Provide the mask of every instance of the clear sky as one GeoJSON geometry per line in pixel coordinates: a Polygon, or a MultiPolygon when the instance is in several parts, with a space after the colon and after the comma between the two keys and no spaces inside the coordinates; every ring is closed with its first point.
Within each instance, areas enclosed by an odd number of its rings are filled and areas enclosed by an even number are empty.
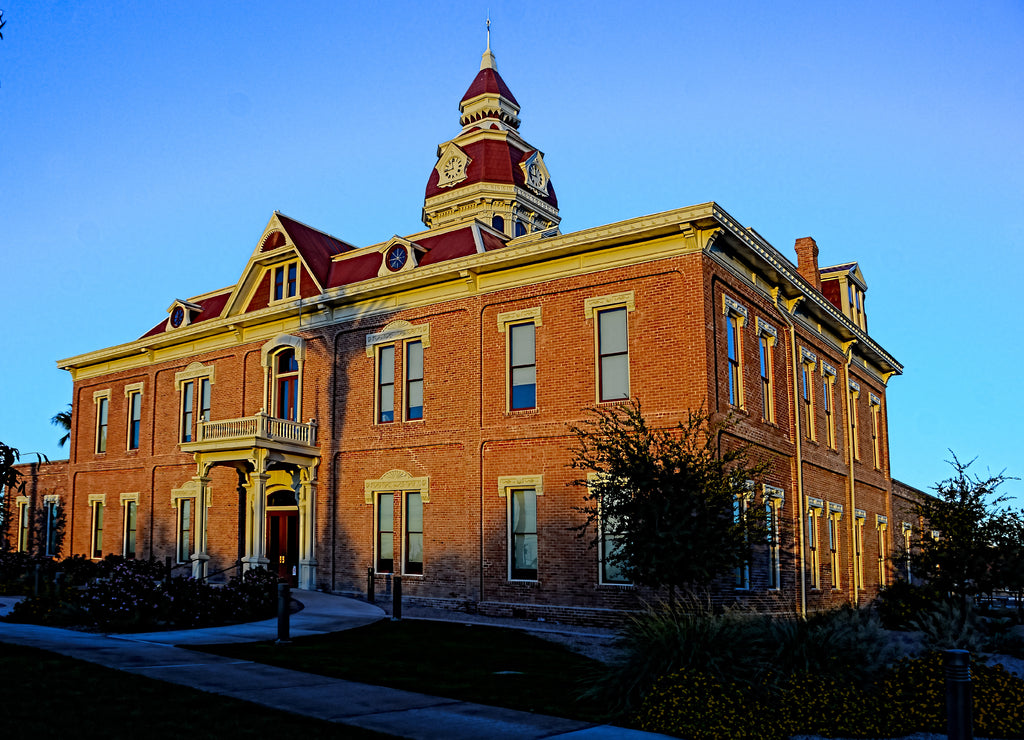
{"type": "MultiPolygon", "coordinates": [[[[488,9],[499,70],[522,106],[522,134],[544,153],[557,192],[565,232],[714,199],[791,258],[796,237],[815,236],[823,265],[858,259],[868,283],[869,332],[906,367],[889,385],[889,429],[893,477],[923,488],[948,475],[948,448],[979,467],[1024,476],[1024,397],[1013,374],[1024,365],[1018,297],[1024,265],[1024,6],[1019,0],[964,2],[553,2],[425,3],[319,2],[13,2],[6,3],[0,53],[0,308],[6,340],[0,387],[0,441],[60,458],[50,417],[71,400],[71,380],[55,360],[136,339],[165,317],[170,302],[234,284],[275,208],[360,247],[419,230],[424,189],[439,144],[458,133],[458,102],[478,69],[488,9]]],[[[1024,504],[1024,482],[1007,487],[1024,504]]]]}

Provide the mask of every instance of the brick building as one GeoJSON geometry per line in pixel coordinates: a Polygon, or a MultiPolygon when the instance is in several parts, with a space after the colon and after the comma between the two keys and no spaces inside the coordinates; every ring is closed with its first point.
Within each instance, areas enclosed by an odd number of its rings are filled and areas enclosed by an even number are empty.
{"type": "MultiPolygon", "coordinates": [[[[402,573],[406,596],[450,607],[592,620],[637,605],[640,595],[573,532],[583,494],[569,483],[567,422],[580,420],[586,406],[639,399],[650,420],[671,425],[699,406],[739,419],[729,434],[772,461],[767,478],[753,496],[770,509],[780,536],[756,549],[749,568],[720,583],[719,598],[760,601],[799,612],[870,598],[887,575],[892,500],[886,415],[886,382],[902,368],[867,332],[863,277],[856,262],[820,268],[814,239],[798,239],[796,264],[712,202],[562,235],[557,200],[543,154],[519,135],[519,104],[499,74],[490,48],[460,104],[460,131],[439,147],[422,206],[425,231],[358,248],[275,211],[262,231],[236,285],[171,302],[167,316],[135,341],[60,361],[74,378],[72,446],[67,468],[48,500],[62,507],[65,552],[175,558],[198,576],[217,573],[241,559],[243,568],[269,566],[301,588],[353,592],[364,589],[368,565],[381,574],[402,573]]],[[[18,511],[29,517],[35,499],[18,511]]]]}

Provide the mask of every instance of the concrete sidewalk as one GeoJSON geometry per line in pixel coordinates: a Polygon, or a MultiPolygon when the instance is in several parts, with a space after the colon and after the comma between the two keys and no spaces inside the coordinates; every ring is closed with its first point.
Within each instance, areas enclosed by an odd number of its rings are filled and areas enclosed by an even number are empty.
{"type": "MultiPolygon", "coordinates": [[[[482,738],[602,740],[606,738],[649,738],[661,736],[620,728],[495,707],[337,679],[201,653],[174,645],[276,639],[276,619],[251,624],[207,629],[127,635],[104,635],[29,625],[0,623],[0,641],[32,646],[128,672],[252,702],[282,710],[398,736],[426,740],[454,740],[482,738]]],[[[367,624],[383,617],[383,611],[363,602],[326,594],[298,591],[293,595],[305,608],[291,616],[291,635],[318,634],[367,624]]]]}

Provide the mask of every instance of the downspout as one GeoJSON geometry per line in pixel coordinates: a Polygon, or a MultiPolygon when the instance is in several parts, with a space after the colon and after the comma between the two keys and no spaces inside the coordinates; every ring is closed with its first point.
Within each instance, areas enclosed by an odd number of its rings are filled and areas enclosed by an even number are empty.
{"type": "Polygon", "coordinates": [[[857,519],[856,514],[855,478],[854,467],[854,443],[853,436],[856,432],[853,424],[850,368],[853,358],[852,346],[858,341],[854,339],[843,344],[842,349],[845,360],[844,367],[845,381],[846,417],[848,469],[848,478],[850,513],[849,517],[851,537],[850,543],[852,584],[853,584],[853,604],[856,608],[859,604],[859,592],[860,586],[856,558],[857,543],[856,538],[857,519]]]}
{"type": "Polygon", "coordinates": [[[772,288],[772,296],[789,330],[790,355],[792,375],[792,401],[789,407],[793,410],[796,465],[796,474],[798,517],[798,551],[800,590],[800,616],[805,619],[807,615],[807,600],[805,554],[805,533],[804,529],[805,519],[805,500],[802,471],[802,435],[798,405],[799,401],[799,367],[796,346],[795,326],[790,317],[795,311],[798,304],[803,300],[805,296],[799,296],[789,301],[782,298],[779,288],[772,288]]]}

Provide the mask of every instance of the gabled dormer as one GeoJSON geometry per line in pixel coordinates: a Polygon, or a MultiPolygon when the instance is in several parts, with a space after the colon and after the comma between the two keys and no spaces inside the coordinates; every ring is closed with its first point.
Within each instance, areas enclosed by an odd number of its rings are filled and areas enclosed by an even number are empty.
{"type": "Polygon", "coordinates": [[[225,315],[244,313],[290,303],[296,299],[313,297],[322,293],[326,285],[332,256],[354,248],[329,235],[279,213],[275,212],[263,231],[247,264],[227,303],[225,315]]]}
{"type": "Polygon", "coordinates": [[[410,240],[396,235],[376,249],[381,255],[381,263],[377,275],[379,277],[400,273],[414,269],[418,264],[420,259],[426,250],[418,244],[410,240]]]}
{"type": "Polygon", "coordinates": [[[821,288],[822,294],[860,328],[866,332],[867,328],[865,301],[865,295],[867,288],[863,275],[857,262],[852,262],[820,269],[821,288]]]}
{"type": "Polygon", "coordinates": [[[167,321],[165,331],[170,331],[183,328],[191,325],[204,308],[201,304],[179,299],[175,299],[167,310],[169,315],[167,321]]]}

